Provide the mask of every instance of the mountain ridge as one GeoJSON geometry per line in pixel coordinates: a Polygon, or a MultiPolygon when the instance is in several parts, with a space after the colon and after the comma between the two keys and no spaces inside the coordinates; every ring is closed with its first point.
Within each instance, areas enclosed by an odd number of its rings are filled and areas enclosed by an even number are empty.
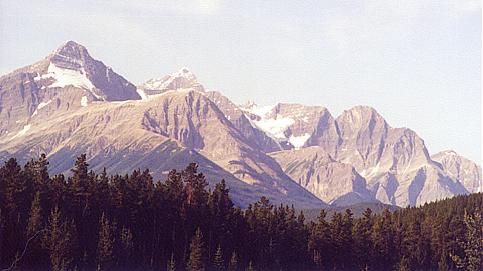
{"type": "Polygon", "coordinates": [[[206,89],[186,66],[172,74],[135,86],[100,61],[91,58],[86,48],[70,40],[42,60],[0,77],[0,157],[16,156],[26,160],[43,152],[53,159],[51,167],[59,173],[69,166],[63,162],[82,152],[89,154],[95,169],[102,165],[110,165],[115,170],[129,170],[149,165],[156,177],[162,177],[168,166],[179,167],[179,163],[199,161],[202,169],[215,178],[228,178],[239,196],[235,201],[246,203],[243,199],[267,194],[276,202],[290,203],[309,208],[323,206],[325,202],[340,206],[369,202],[379,202],[400,206],[417,205],[455,195],[481,191],[481,167],[455,153],[452,160],[441,154],[430,155],[422,139],[410,128],[392,128],[373,106],[355,106],[334,117],[324,106],[309,106],[293,103],[278,103],[273,106],[260,107],[252,103],[238,106],[220,92],[206,89]],[[117,161],[110,164],[102,159],[117,161]]]}

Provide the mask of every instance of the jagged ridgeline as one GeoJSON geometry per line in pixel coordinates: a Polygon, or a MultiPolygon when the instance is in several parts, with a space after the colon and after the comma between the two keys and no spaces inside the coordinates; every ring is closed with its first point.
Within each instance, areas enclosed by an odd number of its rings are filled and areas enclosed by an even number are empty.
{"type": "Polygon", "coordinates": [[[356,106],[335,117],[324,107],[285,103],[268,106],[258,106],[252,102],[245,105],[236,105],[220,93],[206,88],[189,69],[183,68],[176,72],[136,86],[102,62],[94,59],[85,47],[73,41],[69,41],[35,64],[21,68],[0,77],[0,160],[16,157],[21,164],[45,152],[50,162],[49,174],[68,173],[78,155],[86,152],[90,166],[99,173],[105,166],[110,174],[126,174],[138,168],[149,168],[154,178],[165,178],[172,168],[180,170],[190,163],[196,163],[208,178],[212,189],[216,184],[215,180],[225,179],[236,205],[243,207],[265,195],[274,204],[288,204],[300,209],[322,208],[328,204],[340,206],[376,202],[404,207],[418,205],[456,195],[482,191],[481,167],[449,150],[431,156],[422,139],[411,129],[391,127],[375,109],[365,106],[356,106]]]}
{"type": "Polygon", "coordinates": [[[0,269],[6,270],[258,270],[455,270],[458,266],[464,270],[481,270],[481,250],[483,193],[464,195],[421,206],[376,213],[367,208],[356,218],[350,209],[327,216],[328,210],[321,209],[317,218],[310,222],[306,221],[303,212],[296,211],[293,206],[275,205],[264,197],[242,209],[235,207],[225,181],[221,180],[210,190],[205,176],[194,163],[181,170],[172,170],[162,182],[155,181],[148,170],[136,170],[124,175],[108,175],[106,171],[94,172],[90,170],[85,154],[76,159],[68,178],[62,174],[52,176],[48,174],[48,162],[45,155],[20,166],[15,159],[8,159],[0,168],[0,269]]]}

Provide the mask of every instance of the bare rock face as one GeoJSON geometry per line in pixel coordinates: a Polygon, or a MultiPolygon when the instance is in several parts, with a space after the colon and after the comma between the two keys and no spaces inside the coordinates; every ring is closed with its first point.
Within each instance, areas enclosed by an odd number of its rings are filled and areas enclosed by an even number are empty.
{"type": "MultiPolygon", "coordinates": [[[[87,81],[78,83],[78,85],[86,89],[91,90],[93,95],[99,100],[112,101],[120,101],[136,99],[140,99],[140,97],[136,92],[135,86],[119,75],[113,72],[112,68],[108,67],[101,62],[92,58],[85,47],[72,41],[69,41],[55,52],[50,58],[50,66],[55,72],[58,70],[65,75],[71,76],[71,72],[76,76],[75,80],[85,80],[87,77],[87,81]],[[51,65],[54,65],[54,69],[51,65]]],[[[61,82],[57,82],[58,85],[66,85],[61,82]]],[[[61,78],[64,79],[75,79],[73,78],[61,78]]],[[[41,74],[41,77],[46,75],[41,74]]]]}
{"type": "Polygon", "coordinates": [[[155,177],[162,178],[173,168],[181,169],[191,162],[198,163],[212,185],[224,177],[236,202],[243,206],[265,195],[275,203],[293,204],[300,208],[319,208],[328,202],[334,205],[345,205],[376,200],[400,206],[416,205],[460,194],[482,191],[481,167],[451,151],[443,152],[430,156],[422,139],[411,129],[391,127],[377,111],[367,106],[357,106],[345,111],[335,119],[325,107],[283,103],[270,106],[258,106],[252,102],[239,107],[219,92],[205,90],[194,74],[185,68],[160,79],[152,79],[137,88],[101,62],[92,58],[84,47],[74,42],[67,42],[43,60],[0,77],[0,160],[13,156],[24,162],[45,152],[49,158],[52,173],[68,173],[76,156],[86,152],[93,170],[101,170],[104,166],[112,173],[124,173],[139,168],[149,168],[155,177]]]}
{"type": "Polygon", "coordinates": [[[14,138],[0,136],[0,153],[6,158],[12,155],[20,158],[24,161],[45,152],[51,161],[53,173],[66,172],[71,166],[76,156],[86,152],[95,170],[106,166],[113,172],[124,172],[148,166],[156,177],[164,176],[169,169],[183,167],[190,162],[200,163],[200,170],[208,175],[212,184],[224,178],[231,189],[236,202],[243,206],[265,195],[275,203],[289,203],[301,208],[314,208],[325,206],[323,202],[292,181],[274,160],[263,152],[252,147],[247,140],[204,93],[192,90],[179,90],[152,97],[147,100],[116,102],[100,102],[78,109],[75,113],[52,116],[46,120],[31,120],[28,127],[14,138]]]}
{"type": "Polygon", "coordinates": [[[250,120],[247,116],[246,113],[237,106],[226,97],[220,93],[216,91],[206,91],[206,96],[215,103],[218,108],[225,114],[225,116],[235,127],[248,141],[251,146],[262,151],[266,153],[281,150],[282,148],[279,143],[270,137],[266,135],[263,131],[259,130],[250,120]]]}
{"type": "MultiPolygon", "coordinates": [[[[378,112],[371,107],[363,106],[358,106],[345,111],[335,120],[326,108],[291,104],[278,104],[274,106],[260,107],[253,103],[241,106],[254,125],[279,142],[283,149],[296,150],[304,150],[316,146],[321,147],[336,163],[351,165],[356,173],[363,179],[366,187],[357,193],[364,197],[343,197],[342,190],[334,193],[327,191],[330,187],[320,182],[302,182],[307,176],[303,169],[299,172],[292,168],[286,167],[287,161],[305,161],[305,156],[311,159],[311,152],[286,152],[295,158],[291,158],[281,152],[273,156],[280,163],[287,174],[318,197],[332,203],[340,196],[339,203],[344,202],[366,200],[374,197],[381,202],[400,206],[417,205],[427,202],[458,194],[466,193],[467,188],[444,172],[430,157],[422,139],[412,130],[405,128],[392,128],[378,112]],[[329,195],[336,197],[329,199],[329,195]]],[[[355,175],[349,170],[338,172],[337,176],[324,175],[325,182],[330,184],[331,178],[351,180],[355,175]]],[[[319,161],[318,168],[325,168],[329,163],[319,161]]]]}
{"type": "Polygon", "coordinates": [[[446,150],[433,155],[431,157],[434,161],[438,162],[445,173],[450,177],[455,180],[459,181],[470,193],[474,193],[483,191],[482,168],[473,162],[459,155],[455,152],[451,150],[446,150]]]}
{"type": "Polygon", "coordinates": [[[145,129],[176,140],[186,147],[195,150],[235,176],[237,179],[264,190],[269,195],[277,192],[277,197],[270,196],[275,202],[283,198],[287,201],[297,205],[307,204],[312,205],[322,204],[315,197],[296,184],[288,177],[274,160],[252,144],[251,140],[244,136],[216,105],[204,92],[183,89],[162,94],[152,98],[145,102],[151,106],[144,112],[142,122],[145,129]]]}
{"type": "Polygon", "coordinates": [[[417,205],[451,195],[465,193],[465,188],[447,176],[436,165],[431,159],[422,139],[412,130],[405,128],[393,128],[389,126],[382,116],[371,107],[358,106],[344,112],[336,120],[340,136],[334,140],[341,140],[335,153],[331,153],[336,160],[353,165],[356,169],[368,182],[369,188],[376,194],[376,198],[384,203],[396,204],[400,206],[417,205]]]}
{"type": "Polygon", "coordinates": [[[366,187],[366,182],[351,165],[338,162],[331,158],[329,154],[320,147],[314,146],[296,150],[286,150],[269,154],[275,158],[289,176],[299,184],[318,197],[326,202],[337,205],[347,205],[364,202],[376,201],[366,187]]]}
{"type": "Polygon", "coordinates": [[[101,62],[92,58],[84,47],[70,40],[44,59],[32,65],[17,70],[0,78],[0,134],[15,134],[33,118],[42,118],[48,115],[57,114],[61,112],[76,110],[94,101],[120,101],[140,98],[134,85],[130,83],[101,62]]]}

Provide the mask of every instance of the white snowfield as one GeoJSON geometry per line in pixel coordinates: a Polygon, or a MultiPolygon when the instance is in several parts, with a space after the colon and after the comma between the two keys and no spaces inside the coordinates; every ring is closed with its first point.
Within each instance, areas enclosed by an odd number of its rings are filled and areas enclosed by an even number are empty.
{"type": "Polygon", "coordinates": [[[148,98],[148,97],[144,91],[145,90],[143,90],[139,88],[137,88],[136,91],[141,98],[143,100],[147,100],[148,98]]]}
{"type": "Polygon", "coordinates": [[[299,136],[290,136],[289,141],[294,147],[295,149],[299,149],[304,146],[307,141],[310,137],[310,134],[308,133],[303,134],[305,135],[299,136]]]}
{"type": "MultiPolygon", "coordinates": [[[[277,113],[274,118],[270,116],[272,111],[278,104],[267,106],[258,106],[252,102],[249,103],[247,108],[240,108],[244,111],[257,116],[261,119],[257,120],[251,120],[251,123],[263,131],[269,136],[277,141],[287,141],[291,143],[296,149],[303,147],[306,141],[310,138],[310,134],[306,133],[302,135],[296,136],[292,135],[288,138],[285,133],[288,128],[295,123],[295,119],[288,116],[283,116],[277,113]]],[[[302,121],[307,122],[307,117],[304,117],[302,121]]]]}
{"type": "Polygon", "coordinates": [[[14,138],[20,137],[26,134],[28,130],[29,131],[31,127],[31,125],[29,124],[27,125],[25,125],[21,131],[20,131],[9,140],[11,140],[16,139],[14,138]]]}
{"type": "Polygon", "coordinates": [[[188,161],[196,161],[218,177],[229,178],[237,200],[249,202],[262,191],[264,195],[272,195],[271,200],[287,203],[292,202],[309,206],[319,206],[322,201],[339,205],[348,205],[360,202],[378,201],[401,206],[416,205],[460,194],[482,191],[481,167],[452,151],[444,151],[431,156],[422,139],[413,131],[407,128],[392,128],[375,109],[367,106],[356,106],[335,117],[324,107],[289,103],[279,103],[268,106],[258,106],[252,102],[240,107],[217,91],[207,91],[187,68],[157,79],[153,79],[136,87],[99,62],[94,62],[83,46],[69,42],[44,60],[0,78],[0,107],[5,109],[0,114],[0,143],[0,153],[23,154],[27,152],[34,157],[41,151],[49,152],[54,165],[64,164],[64,157],[87,151],[82,147],[86,145],[92,155],[104,155],[107,149],[114,163],[113,170],[129,170],[131,165],[151,168],[156,175],[188,161]],[[29,100],[17,95],[7,95],[18,84],[25,84],[25,93],[33,98],[29,100]],[[150,157],[140,162],[138,157],[150,157]],[[159,159],[167,162],[160,166],[159,159]],[[58,150],[70,150],[64,154],[58,150]]]}
{"type": "Polygon", "coordinates": [[[33,116],[37,115],[39,110],[40,110],[52,102],[52,101],[50,98],[47,102],[43,102],[39,103],[39,104],[36,109],[32,115],[33,116]]]}
{"type": "Polygon", "coordinates": [[[85,70],[83,69],[80,71],[69,69],[62,68],[58,67],[51,62],[48,68],[48,73],[34,78],[37,80],[48,78],[52,78],[56,81],[47,87],[64,87],[70,85],[84,89],[90,90],[94,90],[95,88],[91,81],[87,78],[85,70]]]}
{"type": "Polygon", "coordinates": [[[88,106],[88,100],[86,96],[83,96],[81,99],[80,103],[82,107],[84,107],[88,106]]]}

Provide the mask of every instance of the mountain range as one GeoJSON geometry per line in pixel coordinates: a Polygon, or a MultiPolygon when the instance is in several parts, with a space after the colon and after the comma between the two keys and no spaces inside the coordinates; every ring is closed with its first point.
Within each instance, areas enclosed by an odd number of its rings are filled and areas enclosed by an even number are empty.
{"type": "Polygon", "coordinates": [[[48,156],[51,174],[68,173],[76,157],[83,153],[87,154],[91,168],[99,172],[105,167],[109,173],[126,173],[138,168],[149,168],[155,178],[163,179],[170,169],[180,169],[195,161],[212,185],[225,178],[236,204],[243,207],[264,195],[277,204],[292,204],[299,208],[318,208],[330,205],[343,206],[366,202],[378,202],[405,207],[417,205],[457,195],[482,191],[482,167],[450,150],[431,155],[422,139],[411,129],[391,127],[375,109],[367,106],[357,106],[345,111],[339,116],[333,116],[325,107],[283,103],[270,106],[258,106],[253,101],[239,106],[219,92],[206,89],[189,69],[183,68],[172,74],[153,79],[136,86],[100,61],[93,59],[85,47],[73,41],[68,41],[39,62],[13,71],[0,77],[0,161],[14,156],[23,163],[44,153],[48,156]]]}

